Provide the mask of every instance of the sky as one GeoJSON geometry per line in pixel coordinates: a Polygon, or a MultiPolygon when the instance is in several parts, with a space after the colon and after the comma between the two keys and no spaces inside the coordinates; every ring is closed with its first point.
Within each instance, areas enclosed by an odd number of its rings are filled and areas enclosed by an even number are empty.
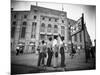
{"type": "MultiPolygon", "coordinates": [[[[56,3],[44,2],[46,3],[42,2],[38,2],[38,6],[49,8],[58,10],[62,11],[62,6],[64,10],[63,11],[67,12],[67,17],[69,18],[77,21],[82,15],[83,12],[84,14],[84,20],[86,24],[87,30],[89,34],[92,41],[93,42],[95,38],[96,40],[96,6],[92,5],[87,5],[73,4],[69,4],[65,3],[61,4],[62,3],[56,3]]],[[[15,9],[13,10],[30,10],[30,5],[36,5],[36,2],[32,1],[23,1],[13,0],[11,3],[11,7],[15,9]]]]}

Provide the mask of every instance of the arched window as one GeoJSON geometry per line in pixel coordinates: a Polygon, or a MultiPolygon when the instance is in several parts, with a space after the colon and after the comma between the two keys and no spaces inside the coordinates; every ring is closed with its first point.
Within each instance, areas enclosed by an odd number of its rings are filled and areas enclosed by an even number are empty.
{"type": "Polygon", "coordinates": [[[46,24],[42,23],[40,29],[41,32],[45,32],[45,25],[46,24]]]}
{"type": "Polygon", "coordinates": [[[27,25],[27,22],[23,22],[23,25],[27,25]]]}
{"type": "Polygon", "coordinates": [[[48,24],[48,28],[51,28],[51,24],[48,24]]]}
{"type": "Polygon", "coordinates": [[[64,37],[65,35],[65,27],[63,26],[61,26],[61,33],[64,37]]]}
{"type": "Polygon", "coordinates": [[[27,27],[22,27],[21,34],[21,38],[25,38],[26,28],[27,27]]]}
{"type": "Polygon", "coordinates": [[[43,23],[42,22],[41,27],[45,27],[45,24],[43,23]]]}
{"type": "Polygon", "coordinates": [[[58,26],[56,25],[54,25],[54,33],[58,33],[58,26]]]}
{"type": "Polygon", "coordinates": [[[65,27],[63,26],[61,26],[61,29],[65,29],[65,27]]]}
{"type": "Polygon", "coordinates": [[[51,32],[52,31],[51,26],[52,28],[51,24],[48,24],[47,32],[51,32]]]}
{"type": "Polygon", "coordinates": [[[58,26],[56,25],[54,25],[54,28],[58,28],[58,26]]]}
{"type": "Polygon", "coordinates": [[[26,31],[26,27],[27,23],[25,20],[22,25],[23,25],[21,28],[21,38],[25,38],[26,31]]]}

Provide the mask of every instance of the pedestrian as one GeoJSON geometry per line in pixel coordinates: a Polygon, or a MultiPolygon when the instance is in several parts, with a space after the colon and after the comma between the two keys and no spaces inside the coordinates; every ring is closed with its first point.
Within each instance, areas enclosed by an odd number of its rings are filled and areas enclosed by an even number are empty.
{"type": "Polygon", "coordinates": [[[37,47],[38,55],[40,52],[40,41],[37,47]]]}
{"type": "Polygon", "coordinates": [[[72,60],[76,52],[74,45],[73,47],[73,42],[71,45],[71,54],[70,55],[72,60]]]}
{"type": "Polygon", "coordinates": [[[21,46],[20,49],[20,53],[23,54],[24,46],[21,46]]]}
{"type": "Polygon", "coordinates": [[[38,60],[38,66],[44,66],[44,59],[46,56],[45,49],[46,51],[46,46],[43,44],[45,43],[44,40],[42,40],[42,44],[40,46],[41,49],[40,50],[38,60]]]}
{"type": "Polygon", "coordinates": [[[95,58],[95,54],[94,47],[92,46],[90,51],[91,53],[92,58],[95,58]]]}
{"type": "Polygon", "coordinates": [[[16,54],[17,56],[20,52],[20,47],[18,45],[16,48],[16,54]]]}
{"type": "Polygon", "coordinates": [[[35,50],[36,46],[34,41],[34,46],[33,44],[32,49],[33,53],[35,53],[35,50]]]}
{"type": "Polygon", "coordinates": [[[51,62],[53,54],[52,47],[52,38],[49,38],[49,40],[47,44],[47,52],[48,54],[47,65],[49,68],[51,66],[51,62]]]}
{"type": "Polygon", "coordinates": [[[77,47],[78,53],[80,56],[80,50],[81,50],[80,46],[77,47]]]}
{"type": "Polygon", "coordinates": [[[45,42],[44,45],[44,66],[46,66],[47,62],[47,42],[45,42]]]}

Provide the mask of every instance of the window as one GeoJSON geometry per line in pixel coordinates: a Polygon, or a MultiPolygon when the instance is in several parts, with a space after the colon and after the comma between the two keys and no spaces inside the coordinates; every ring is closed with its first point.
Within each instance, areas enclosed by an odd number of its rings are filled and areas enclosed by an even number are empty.
{"type": "Polygon", "coordinates": [[[22,27],[21,36],[21,38],[25,38],[26,28],[27,27],[22,27]]]}
{"type": "Polygon", "coordinates": [[[27,22],[23,22],[23,25],[27,25],[27,22]]]}
{"type": "Polygon", "coordinates": [[[70,22],[67,23],[70,25],[70,22]]]}
{"type": "Polygon", "coordinates": [[[51,21],[51,18],[49,18],[49,21],[51,21]]]}
{"type": "Polygon", "coordinates": [[[55,22],[57,22],[57,19],[55,19],[55,22]]]}
{"type": "Polygon", "coordinates": [[[34,19],[38,18],[36,17],[38,16],[34,16],[34,19]]]}
{"type": "Polygon", "coordinates": [[[27,17],[27,15],[24,15],[24,19],[28,18],[27,17]]]}
{"type": "Polygon", "coordinates": [[[40,29],[41,32],[45,32],[45,25],[46,24],[42,23],[40,29]]]}
{"type": "Polygon", "coordinates": [[[35,38],[36,36],[37,35],[33,34],[32,33],[31,38],[35,38]]]}
{"type": "Polygon", "coordinates": [[[37,23],[35,22],[33,22],[32,25],[31,37],[31,38],[35,38],[36,37],[35,33],[36,35],[36,27],[37,23]]]}
{"type": "Polygon", "coordinates": [[[39,11],[35,9],[34,12],[37,13],[39,11]]]}
{"type": "Polygon", "coordinates": [[[48,28],[51,28],[51,24],[48,24],[48,28]]]}
{"type": "Polygon", "coordinates": [[[61,33],[64,37],[65,33],[65,27],[63,26],[61,26],[61,33]]]}
{"type": "Polygon", "coordinates": [[[51,24],[48,24],[48,27],[47,32],[51,32],[52,31],[51,26],[52,28],[51,24]]]}
{"type": "Polygon", "coordinates": [[[82,36],[81,31],[79,35],[80,39],[80,42],[82,42],[82,36]]]}
{"type": "Polygon", "coordinates": [[[64,23],[64,20],[62,20],[62,23],[64,23]]]}
{"type": "Polygon", "coordinates": [[[65,29],[65,27],[63,26],[61,26],[61,29],[65,29]]]}
{"type": "Polygon", "coordinates": [[[41,27],[45,27],[45,25],[46,24],[42,23],[41,27]]]}
{"type": "Polygon", "coordinates": [[[33,38],[35,38],[37,36],[34,34],[33,38]]]}
{"type": "Polygon", "coordinates": [[[54,25],[54,28],[58,28],[58,26],[56,25],[54,25]]]}
{"type": "Polygon", "coordinates": [[[54,25],[54,33],[58,33],[58,26],[56,25],[54,25]]]}
{"type": "Polygon", "coordinates": [[[74,40],[75,41],[77,41],[77,35],[75,33],[74,40]]]}
{"type": "Polygon", "coordinates": [[[14,15],[14,19],[16,19],[16,17],[18,16],[14,15]]]}
{"type": "Polygon", "coordinates": [[[37,23],[36,22],[32,22],[32,25],[37,25],[37,23]]]}
{"type": "Polygon", "coordinates": [[[11,38],[14,38],[15,32],[15,27],[11,27],[11,38]]]}
{"type": "Polygon", "coordinates": [[[45,35],[41,34],[40,33],[40,38],[41,40],[45,39],[45,35]]]}
{"type": "Polygon", "coordinates": [[[16,21],[15,20],[12,24],[12,25],[16,25],[16,21]]]}
{"type": "Polygon", "coordinates": [[[42,20],[45,20],[45,17],[42,17],[42,20]]]}

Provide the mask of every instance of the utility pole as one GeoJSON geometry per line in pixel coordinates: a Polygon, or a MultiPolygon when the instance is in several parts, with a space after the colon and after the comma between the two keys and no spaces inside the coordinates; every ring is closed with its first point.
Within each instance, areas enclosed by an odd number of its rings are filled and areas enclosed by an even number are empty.
{"type": "Polygon", "coordinates": [[[86,42],[85,29],[84,18],[84,14],[82,12],[82,27],[84,39],[84,46],[85,56],[85,60],[87,64],[87,53],[86,46],[86,42]]]}
{"type": "Polygon", "coordinates": [[[72,40],[71,29],[71,24],[70,27],[70,36],[71,40],[70,38],[71,42],[71,52],[73,49],[73,45],[72,40]]]}
{"type": "Polygon", "coordinates": [[[62,12],[64,10],[63,5],[62,3],[62,12]]]}
{"type": "Polygon", "coordinates": [[[38,6],[38,2],[36,2],[36,6],[38,6]]]}

